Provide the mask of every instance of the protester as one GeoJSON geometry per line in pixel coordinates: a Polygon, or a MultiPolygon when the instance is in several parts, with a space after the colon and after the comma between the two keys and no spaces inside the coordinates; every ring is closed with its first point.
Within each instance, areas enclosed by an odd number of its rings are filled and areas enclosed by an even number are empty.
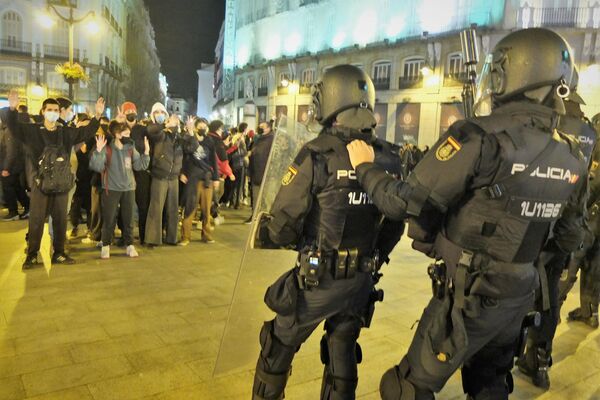
{"type": "Polygon", "coordinates": [[[20,123],[17,119],[18,94],[13,90],[9,95],[9,111],[7,121],[8,128],[12,136],[24,144],[33,160],[34,165],[39,165],[32,189],[31,196],[27,258],[23,265],[24,269],[32,268],[38,264],[37,254],[40,248],[45,219],[50,213],[54,227],[53,247],[54,251],[51,260],[53,264],[71,264],[75,262],[72,258],[65,253],[68,192],[72,186],[74,178],[70,171],[69,157],[71,148],[75,143],[79,143],[93,137],[99,125],[99,120],[105,108],[104,99],[99,98],[95,106],[95,117],[88,126],[79,128],[64,127],[57,123],[59,115],[59,104],[55,99],[49,98],[42,103],[42,110],[44,117],[43,125],[20,123]]]}
{"type": "Polygon", "coordinates": [[[224,188],[224,182],[226,177],[233,181],[236,179],[230,167],[225,145],[222,138],[224,130],[224,125],[222,121],[218,120],[212,120],[208,127],[209,131],[207,137],[213,144],[217,157],[217,161],[219,172],[219,185],[215,187],[213,194],[213,210],[210,211],[215,224],[220,224],[225,220],[218,213],[219,200],[223,194],[224,188]]]}
{"type": "Polygon", "coordinates": [[[125,115],[119,115],[119,120],[111,121],[108,130],[114,139],[107,146],[107,140],[105,136],[96,136],[96,148],[90,159],[90,168],[102,174],[102,216],[103,220],[101,258],[107,260],[110,256],[110,245],[112,241],[119,208],[123,220],[122,227],[122,235],[126,249],[127,257],[137,257],[138,253],[133,244],[133,216],[135,204],[135,189],[136,183],[132,170],[142,170],[147,168],[150,161],[149,154],[150,150],[148,139],[144,139],[144,152],[141,156],[136,149],[130,135],[130,130],[126,122],[119,122],[120,118],[125,119],[125,115]]]}
{"type": "Polygon", "coordinates": [[[59,118],[57,122],[65,126],[69,126],[71,123],[75,115],[73,111],[72,106],[73,105],[72,101],[66,98],[62,97],[55,98],[59,104],[59,114],[60,112],[59,118]]]}
{"type": "Polygon", "coordinates": [[[232,182],[231,191],[227,199],[228,204],[235,209],[239,209],[244,195],[244,187],[246,178],[247,158],[247,150],[245,140],[246,133],[248,124],[244,123],[240,123],[237,134],[232,137],[230,146],[227,150],[229,157],[232,170],[236,180],[232,182]]]}
{"type": "Polygon", "coordinates": [[[152,110],[152,118],[155,123],[148,126],[148,135],[153,146],[151,172],[152,177],[150,202],[145,233],[145,242],[150,247],[162,244],[163,222],[163,210],[165,215],[166,227],[166,233],[165,244],[177,245],[178,210],[179,194],[178,180],[182,165],[183,151],[179,131],[179,125],[180,121],[177,115],[173,114],[166,120],[167,111],[161,103],[156,103],[152,110]]]}
{"type": "MultiPolygon", "coordinates": [[[[23,145],[11,136],[5,123],[0,124],[0,165],[2,188],[5,205],[8,209],[8,214],[1,219],[4,221],[11,221],[28,218],[30,201],[26,193],[25,167],[23,145]],[[23,213],[19,216],[18,209],[19,202],[23,208],[23,213]]],[[[6,120],[6,115],[0,115],[0,120],[6,120]]]]}
{"type": "MultiPolygon", "coordinates": [[[[134,170],[134,174],[136,183],[135,195],[135,199],[138,210],[138,228],[140,243],[145,245],[145,235],[146,223],[150,201],[151,191],[151,176],[147,167],[141,170],[134,170]]],[[[125,115],[127,125],[131,132],[131,138],[134,142],[136,150],[141,154],[145,151],[145,142],[148,137],[146,126],[142,125],[138,122],[138,115],[136,105],[131,102],[126,102],[122,104],[120,111],[125,115]]]]}
{"type": "Polygon", "coordinates": [[[186,132],[188,133],[184,139],[184,153],[186,154],[182,170],[181,181],[185,183],[183,197],[183,204],[182,239],[179,245],[186,246],[191,240],[191,233],[193,220],[199,203],[202,211],[202,241],[206,243],[214,243],[210,221],[211,217],[210,208],[212,201],[213,187],[219,184],[218,168],[215,151],[211,141],[206,139],[207,123],[206,119],[189,119],[186,125],[186,132]]]}
{"type": "MultiPolygon", "coordinates": [[[[81,211],[85,209],[86,215],[86,225],[89,233],[91,218],[91,183],[93,174],[89,167],[89,149],[93,148],[94,142],[94,137],[85,142],[81,143],[75,146],[75,153],[77,160],[75,191],[73,195],[69,214],[72,226],[72,230],[70,236],[72,239],[77,238],[79,233],[78,226],[83,221],[81,211]]],[[[77,127],[87,126],[90,122],[89,116],[84,113],[77,114],[76,123],[77,127]]]]}
{"type": "MultiPolygon", "coordinates": [[[[253,213],[256,212],[259,191],[261,186],[266,167],[273,142],[274,135],[272,133],[273,121],[261,122],[257,130],[259,138],[254,138],[254,142],[249,157],[249,176],[251,183],[251,190],[253,213]]],[[[245,221],[246,225],[252,222],[252,215],[245,221]]]]}

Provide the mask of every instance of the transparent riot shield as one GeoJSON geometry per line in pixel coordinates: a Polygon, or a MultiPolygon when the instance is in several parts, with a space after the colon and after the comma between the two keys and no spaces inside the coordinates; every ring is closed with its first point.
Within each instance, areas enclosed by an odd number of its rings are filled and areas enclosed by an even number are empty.
{"type": "Polygon", "coordinates": [[[305,143],[316,137],[316,132],[312,132],[304,125],[296,122],[294,128],[287,124],[294,123],[284,117],[277,126],[267,166],[254,212],[253,222],[241,261],[229,311],[227,322],[221,339],[221,343],[213,375],[223,375],[239,370],[253,368],[260,350],[259,341],[259,333],[264,321],[273,318],[273,314],[264,303],[264,292],[282,274],[293,267],[296,259],[296,253],[292,251],[257,249],[253,245],[260,214],[269,211],[281,184],[282,179],[296,155],[305,143]]]}

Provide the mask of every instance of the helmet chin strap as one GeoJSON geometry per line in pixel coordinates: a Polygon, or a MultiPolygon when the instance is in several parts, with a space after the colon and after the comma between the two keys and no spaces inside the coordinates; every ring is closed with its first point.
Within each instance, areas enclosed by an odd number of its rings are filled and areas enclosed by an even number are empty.
{"type": "Polygon", "coordinates": [[[346,141],[357,140],[355,139],[371,142],[375,139],[374,128],[377,123],[373,114],[373,112],[366,108],[357,108],[355,107],[341,112],[337,115],[333,126],[328,132],[337,136],[346,141]]]}

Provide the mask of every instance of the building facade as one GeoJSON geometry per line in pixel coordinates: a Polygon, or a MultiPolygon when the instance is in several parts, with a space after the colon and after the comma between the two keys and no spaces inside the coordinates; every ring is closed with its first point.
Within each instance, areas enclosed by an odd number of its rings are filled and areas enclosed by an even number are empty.
{"type": "Polygon", "coordinates": [[[597,31],[600,26],[600,1],[596,0],[427,0],[376,0],[372,2],[332,0],[228,1],[221,54],[220,76],[222,81],[217,92],[220,107],[224,107],[234,123],[246,118],[262,120],[287,115],[288,124],[300,123],[307,118],[310,101],[310,87],[329,67],[344,63],[357,65],[371,75],[377,90],[376,115],[378,136],[396,143],[411,142],[430,146],[449,125],[463,117],[461,95],[465,74],[458,32],[473,25],[477,29],[481,63],[497,42],[508,33],[516,29],[539,26],[550,27],[566,37],[573,49],[580,72],[580,92],[588,104],[584,109],[590,117],[600,111],[600,38],[597,31]],[[232,78],[232,85],[224,85],[228,73],[232,78]]]}
{"type": "Polygon", "coordinates": [[[214,64],[207,64],[205,65],[201,65],[201,68],[197,70],[198,78],[198,87],[197,104],[196,115],[205,117],[206,118],[212,113],[212,109],[215,102],[213,94],[214,82],[214,64]]]}
{"type": "Polygon", "coordinates": [[[166,107],[169,114],[175,114],[179,116],[183,121],[183,117],[190,115],[190,103],[186,99],[178,97],[168,97],[166,107]]]}
{"type": "Polygon", "coordinates": [[[80,18],[92,12],[99,31],[93,34],[87,30],[90,18],[74,25],[74,61],[82,65],[90,79],[88,83],[80,82],[75,85],[74,96],[78,111],[91,107],[99,95],[104,96],[107,102],[109,115],[126,98],[126,94],[142,92],[140,88],[149,89],[148,97],[154,96],[153,86],[158,100],[158,73],[160,65],[156,52],[153,33],[148,14],[142,0],[0,0],[0,102],[10,91],[15,88],[34,114],[39,109],[42,101],[47,97],[68,96],[68,85],[55,70],[56,65],[68,61],[69,51],[69,26],[48,9],[48,3],[52,4],[63,16],[68,17],[69,9],[66,4],[73,5],[75,18],[80,18]],[[46,29],[42,21],[48,21],[49,16],[53,24],[46,29]]]}

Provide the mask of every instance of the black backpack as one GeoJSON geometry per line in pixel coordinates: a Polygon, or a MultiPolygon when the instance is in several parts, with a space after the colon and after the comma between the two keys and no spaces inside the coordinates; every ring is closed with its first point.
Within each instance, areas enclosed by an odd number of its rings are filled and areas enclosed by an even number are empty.
{"type": "Polygon", "coordinates": [[[64,145],[64,132],[57,132],[60,138],[58,144],[49,144],[47,140],[46,135],[42,135],[45,146],[39,161],[38,172],[36,180],[39,189],[46,194],[51,194],[66,193],[73,187],[75,179],[74,175],[71,171],[70,157],[70,153],[65,150],[64,145]]]}

